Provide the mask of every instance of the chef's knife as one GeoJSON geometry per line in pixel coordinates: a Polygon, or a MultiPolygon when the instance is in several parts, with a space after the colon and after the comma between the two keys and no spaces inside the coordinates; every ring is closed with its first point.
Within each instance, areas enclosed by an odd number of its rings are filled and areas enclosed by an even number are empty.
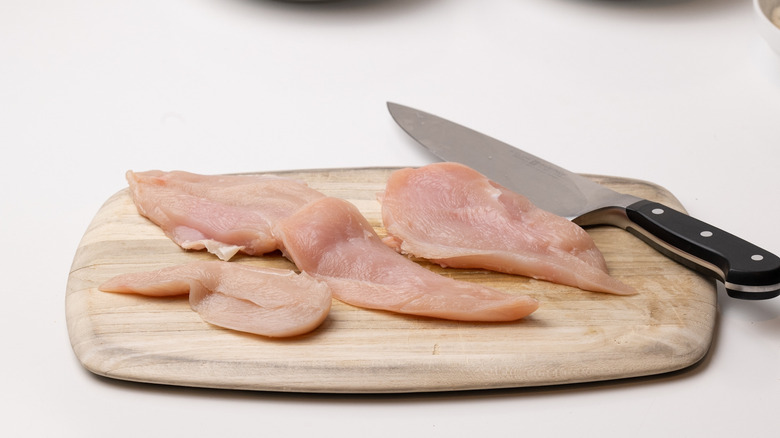
{"type": "Polygon", "coordinates": [[[465,127],[425,112],[390,102],[387,107],[395,121],[414,139],[439,158],[467,165],[509,189],[526,196],[538,207],[565,217],[582,226],[605,224],[621,227],[634,234],[666,256],[682,264],[723,282],[730,297],[753,300],[773,298],[780,295],[780,258],[773,254],[733,235],[664,205],[634,196],[617,192],[507,144],[465,127]]]}

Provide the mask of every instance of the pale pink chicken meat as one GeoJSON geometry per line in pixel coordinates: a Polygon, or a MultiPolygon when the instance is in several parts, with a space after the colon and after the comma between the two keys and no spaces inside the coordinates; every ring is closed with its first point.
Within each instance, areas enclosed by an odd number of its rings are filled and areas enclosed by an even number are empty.
{"type": "Polygon", "coordinates": [[[401,253],[427,259],[446,267],[463,268],[478,268],[525,276],[577,287],[585,290],[618,294],[635,294],[635,289],[609,275],[604,257],[588,233],[582,228],[566,219],[535,207],[528,199],[501,186],[473,169],[457,163],[446,162],[433,164],[416,169],[406,168],[392,173],[388,180],[385,191],[379,197],[382,207],[382,217],[389,236],[383,242],[401,253]]]}
{"type": "Polygon", "coordinates": [[[355,306],[407,314],[455,320],[476,321],[511,321],[525,317],[538,308],[538,302],[531,297],[507,293],[472,283],[454,280],[434,273],[385,246],[372,227],[355,206],[344,200],[328,197],[313,201],[293,215],[280,221],[275,232],[281,237],[283,253],[303,271],[326,282],[331,288],[334,298],[355,306]]]}
{"type": "Polygon", "coordinates": [[[329,286],[304,273],[298,274],[290,270],[254,267],[236,263],[213,260],[192,262],[188,264],[169,267],[154,271],[123,274],[115,277],[101,285],[99,289],[104,292],[131,293],[157,297],[189,294],[190,307],[197,312],[203,320],[214,325],[234,330],[270,337],[287,337],[303,334],[314,330],[326,319],[333,301],[329,286]]]}
{"type": "Polygon", "coordinates": [[[139,212],[160,227],[168,237],[185,249],[200,250],[205,248],[223,260],[230,260],[238,251],[251,255],[261,255],[278,249],[278,242],[272,232],[273,225],[281,218],[288,216],[310,201],[325,196],[300,181],[276,176],[262,175],[201,175],[180,171],[165,172],[154,170],[143,172],[128,171],[126,175],[132,197],[139,212]]]}

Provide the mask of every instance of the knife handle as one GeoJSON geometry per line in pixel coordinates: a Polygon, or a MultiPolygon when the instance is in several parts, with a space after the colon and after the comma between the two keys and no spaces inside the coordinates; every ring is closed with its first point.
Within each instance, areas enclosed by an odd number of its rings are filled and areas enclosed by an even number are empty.
{"type": "Polygon", "coordinates": [[[780,295],[780,258],[773,254],[742,239],[662,204],[646,200],[641,200],[627,207],[625,212],[633,224],[627,225],[627,230],[638,236],[663,254],[684,265],[722,281],[729,296],[740,299],[757,300],[773,298],[780,295]]]}

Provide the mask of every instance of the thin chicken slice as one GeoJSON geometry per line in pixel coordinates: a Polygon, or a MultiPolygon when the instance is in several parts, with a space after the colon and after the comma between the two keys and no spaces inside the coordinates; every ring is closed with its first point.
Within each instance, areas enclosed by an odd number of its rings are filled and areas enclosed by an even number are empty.
{"type": "Polygon", "coordinates": [[[435,273],[410,260],[384,245],[372,227],[355,206],[344,200],[327,197],[309,203],[295,214],[279,222],[276,232],[281,239],[283,253],[303,271],[326,282],[331,288],[334,298],[355,306],[407,314],[466,321],[511,321],[525,317],[538,308],[538,302],[531,297],[504,292],[472,283],[454,280],[435,273]]]}
{"type": "Polygon", "coordinates": [[[427,259],[446,267],[465,268],[478,268],[531,277],[592,291],[625,295],[637,293],[634,288],[609,275],[604,257],[586,231],[571,221],[535,207],[528,199],[501,186],[473,169],[457,163],[446,162],[433,164],[415,169],[402,169],[390,174],[384,193],[379,196],[382,206],[382,217],[389,236],[384,242],[401,253],[427,259]]]}
{"type": "Polygon", "coordinates": [[[160,227],[168,237],[185,249],[200,250],[205,249],[224,260],[229,260],[238,252],[254,255],[261,255],[278,249],[278,243],[271,230],[276,221],[293,213],[307,202],[325,196],[299,180],[265,175],[201,175],[180,171],[165,172],[154,170],[143,172],[128,171],[126,175],[134,202],[139,212],[160,227]]]}
{"type": "Polygon", "coordinates": [[[307,333],[318,327],[327,317],[333,300],[327,284],[316,280],[307,274],[298,274],[290,270],[254,267],[236,263],[213,260],[193,262],[152,271],[123,274],[113,278],[99,287],[102,292],[132,293],[155,297],[173,296],[188,294],[191,308],[197,312],[203,320],[217,326],[269,337],[287,337],[307,333]]]}

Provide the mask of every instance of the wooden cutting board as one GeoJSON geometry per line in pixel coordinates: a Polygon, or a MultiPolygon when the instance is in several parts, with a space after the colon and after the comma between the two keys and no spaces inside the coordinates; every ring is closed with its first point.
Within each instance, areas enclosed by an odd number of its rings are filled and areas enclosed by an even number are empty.
{"type": "MultiPolygon", "coordinates": [[[[467,323],[408,316],[357,308],[334,300],[330,315],[320,327],[306,336],[277,340],[227,330],[205,323],[190,307],[186,298],[156,298],[99,292],[96,286],[118,274],[213,258],[208,253],[183,251],[163,234],[160,229],[137,213],[127,188],[108,199],[89,226],[75,254],[65,293],[67,323],[73,350],[85,368],[99,375],[122,380],[199,387],[298,392],[373,393],[438,391],[520,387],[598,381],[656,374],[682,369],[699,361],[710,347],[716,313],[715,283],[665,258],[628,233],[612,226],[587,229],[606,258],[611,274],[640,290],[637,296],[623,297],[591,292],[522,277],[477,270],[456,270],[424,265],[447,276],[537,298],[542,304],[536,313],[515,323],[467,323]]],[[[323,193],[352,201],[363,212],[381,237],[385,234],[376,197],[393,169],[373,168],[282,172],[275,173],[302,179],[323,193]]],[[[682,206],[669,192],[653,184],[630,179],[593,176],[595,180],[620,191],[655,200],[682,210],[682,206]]],[[[277,253],[260,257],[235,257],[234,262],[294,269],[293,265],[277,253]]]]}

